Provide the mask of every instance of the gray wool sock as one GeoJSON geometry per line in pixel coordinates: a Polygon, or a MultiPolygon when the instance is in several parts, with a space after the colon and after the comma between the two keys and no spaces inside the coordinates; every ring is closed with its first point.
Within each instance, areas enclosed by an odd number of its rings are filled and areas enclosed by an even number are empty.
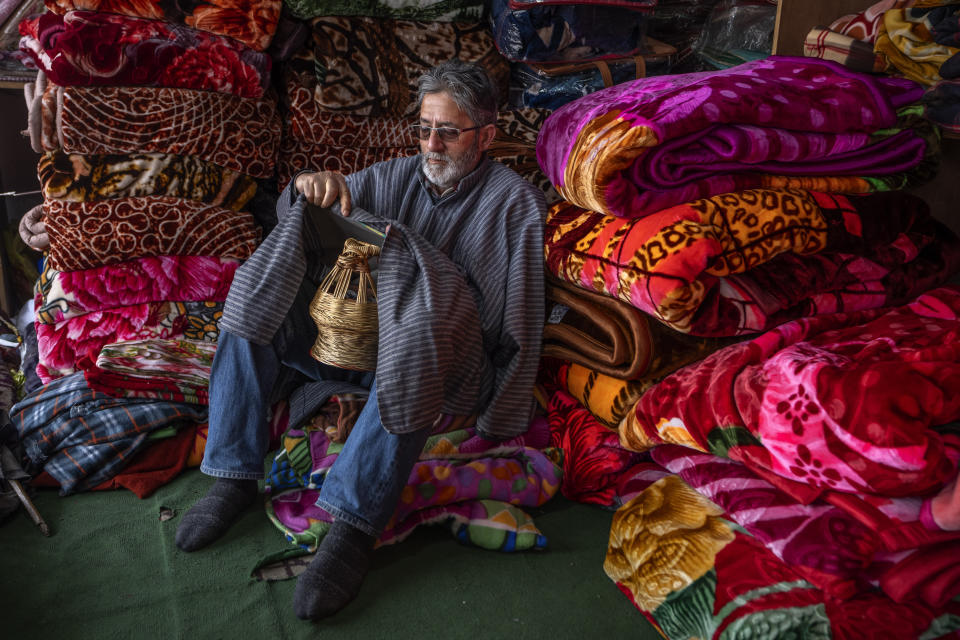
{"type": "Polygon", "coordinates": [[[336,520],[318,547],[316,554],[303,574],[299,576],[295,589],[293,606],[297,616],[302,619],[315,620],[333,615],[349,603],[359,593],[360,587],[370,565],[375,538],[344,522],[336,520]]]}
{"type": "Polygon", "coordinates": [[[179,549],[189,552],[197,550],[206,546],[223,535],[242,512],[254,502],[258,493],[258,484],[256,480],[242,480],[218,478],[207,494],[185,513],[176,531],[175,544],[179,549]]]}

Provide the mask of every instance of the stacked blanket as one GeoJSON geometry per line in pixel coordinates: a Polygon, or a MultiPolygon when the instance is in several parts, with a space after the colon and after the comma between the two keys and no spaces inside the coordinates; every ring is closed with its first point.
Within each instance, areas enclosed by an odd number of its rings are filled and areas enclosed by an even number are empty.
{"type": "Polygon", "coordinates": [[[931,216],[926,202],[902,189],[921,183],[937,170],[939,134],[924,117],[921,86],[907,79],[863,75],[822,59],[772,57],[722,71],[635,80],[595,92],[555,110],[541,129],[536,152],[541,166],[562,197],[548,212],[544,252],[549,275],[564,284],[544,333],[580,347],[550,344],[538,389],[555,445],[563,451],[562,494],[616,510],[605,569],[625,595],[669,638],[714,637],[735,632],[770,639],[793,633],[842,638],[852,634],[865,612],[885,611],[857,632],[883,638],[890,615],[904,615],[908,637],[937,637],[956,630],[960,585],[957,467],[960,451],[952,386],[960,290],[941,286],[960,269],[960,238],[931,216]],[[634,356],[609,365],[628,344],[634,356]],[[648,342],[651,321],[661,335],[648,342]],[[645,325],[617,304],[643,315],[645,325]]]}
{"type": "MultiPolygon", "coordinates": [[[[277,99],[269,87],[271,59],[264,51],[278,23],[279,2],[227,2],[184,9],[168,3],[98,4],[47,3],[51,11],[20,23],[20,47],[40,68],[37,82],[25,88],[31,146],[42,155],[37,169],[45,201],[30,219],[43,227],[44,259],[34,298],[39,363],[36,370],[44,384],[21,401],[18,428],[24,441],[36,437],[44,443],[28,451],[35,469],[45,469],[64,493],[109,485],[131,459],[153,441],[188,428],[193,440],[206,419],[207,386],[223,304],[237,267],[256,250],[263,232],[252,212],[259,180],[274,176],[280,133],[277,99]],[[89,403],[110,408],[103,435],[89,432],[64,402],[89,403]]],[[[182,470],[192,443],[165,448],[182,459],[150,462],[149,469],[182,470]]]]}
{"type": "MultiPolygon", "coordinates": [[[[278,183],[282,188],[300,169],[330,170],[348,174],[379,161],[419,154],[420,143],[410,130],[416,115],[416,80],[429,68],[452,57],[480,63],[492,77],[502,103],[506,103],[510,64],[498,52],[485,23],[465,18],[476,8],[472,3],[418,3],[418,7],[391,4],[398,17],[376,18],[360,9],[326,1],[304,4],[302,10],[310,15],[310,37],[285,65],[282,74],[284,90],[283,134],[277,170],[278,183]],[[441,8],[460,16],[456,21],[434,17],[441,8]],[[330,14],[318,13],[328,7],[330,14]]],[[[497,123],[497,134],[488,154],[543,189],[551,202],[560,199],[536,163],[535,140],[550,110],[534,108],[503,110],[497,123]]]]}
{"type": "Polygon", "coordinates": [[[554,205],[549,212],[545,250],[549,273],[571,284],[625,301],[680,332],[701,336],[728,337],[760,332],[796,317],[897,304],[945,281],[958,267],[958,238],[930,216],[925,202],[898,190],[929,176],[937,167],[939,148],[936,132],[922,116],[919,86],[907,80],[859,75],[830,62],[803,58],[773,57],[724,71],[642,79],[591,94],[552,113],[541,130],[536,152],[541,165],[565,201],[554,205]]]}
{"type": "MultiPolygon", "coordinates": [[[[957,628],[959,527],[957,479],[960,442],[955,427],[960,407],[955,399],[960,288],[946,287],[929,291],[903,306],[795,320],[747,342],[725,348],[667,377],[641,397],[619,429],[620,442],[630,451],[649,451],[652,461],[670,477],[651,478],[651,468],[639,465],[620,476],[614,501],[623,505],[612,529],[606,571],[670,637],[695,635],[692,612],[715,606],[713,615],[701,619],[700,637],[712,637],[729,624],[746,624],[751,611],[769,616],[774,608],[804,606],[811,617],[793,621],[797,629],[819,626],[842,638],[852,612],[867,605],[903,612],[910,632],[897,637],[936,637],[957,628]],[[789,598],[721,612],[718,601],[744,578],[729,574],[720,579],[726,546],[737,544],[744,563],[770,565],[774,583],[795,582],[789,598]],[[671,546],[700,537],[711,542],[676,562],[685,568],[658,592],[637,577],[667,570],[655,550],[667,537],[645,538],[644,530],[671,531],[671,546]],[[798,598],[800,585],[811,598],[798,598]]],[[[773,629],[756,637],[778,637],[773,629]]]]}

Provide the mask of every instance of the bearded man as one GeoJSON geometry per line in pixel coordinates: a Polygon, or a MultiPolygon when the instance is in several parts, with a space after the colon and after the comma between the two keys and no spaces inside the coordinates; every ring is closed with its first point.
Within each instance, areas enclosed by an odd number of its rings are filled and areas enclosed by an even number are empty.
{"type": "Polygon", "coordinates": [[[268,445],[268,414],[273,401],[287,396],[292,371],[314,384],[341,383],[369,389],[369,396],[338,457],[324,479],[317,504],[335,518],[306,571],[298,578],[293,607],[299,618],[316,620],[336,613],[356,596],[370,565],[375,543],[390,519],[429,434],[469,421],[482,436],[499,440],[526,432],[534,410],[533,386],[539,361],[544,307],[543,226],[547,209],[543,192],[485,154],[496,134],[497,98],[495,89],[482,67],[452,59],[427,72],[418,81],[419,119],[410,125],[420,140],[421,154],[378,163],[347,176],[332,172],[301,171],[279,196],[277,226],[236,275],[226,302],[210,383],[209,432],[201,471],[217,479],[209,490],[181,519],[174,542],[183,551],[196,551],[221,537],[244,509],[255,503],[268,445]],[[350,371],[319,363],[309,353],[318,333],[307,307],[319,283],[323,265],[311,264],[311,237],[304,222],[306,202],[324,208],[339,205],[342,216],[354,214],[385,229],[377,282],[380,325],[376,372],[350,371]]]}

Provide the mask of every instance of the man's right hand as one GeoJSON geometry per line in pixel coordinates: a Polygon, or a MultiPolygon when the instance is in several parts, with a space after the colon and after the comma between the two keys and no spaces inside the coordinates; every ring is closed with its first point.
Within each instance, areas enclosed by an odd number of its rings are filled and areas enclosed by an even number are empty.
{"type": "Polygon", "coordinates": [[[325,208],[330,206],[339,198],[341,206],[341,214],[345,216],[349,215],[351,207],[351,198],[348,186],[343,175],[337,172],[324,171],[318,172],[303,173],[297,176],[294,186],[296,190],[305,195],[309,203],[325,208]]]}

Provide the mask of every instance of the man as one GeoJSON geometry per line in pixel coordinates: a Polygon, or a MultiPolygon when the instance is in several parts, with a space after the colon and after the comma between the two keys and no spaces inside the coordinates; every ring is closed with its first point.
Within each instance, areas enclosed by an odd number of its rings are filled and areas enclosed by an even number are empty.
{"type": "Polygon", "coordinates": [[[526,431],[534,406],[532,390],[539,358],[543,311],[543,228],[546,206],[543,192],[485,154],[495,135],[496,91],[482,67],[453,60],[428,71],[418,82],[419,121],[413,127],[420,140],[421,155],[376,164],[346,177],[332,172],[298,173],[280,196],[277,227],[236,275],[225,308],[218,349],[211,373],[209,434],[201,471],[218,479],[205,496],[183,516],[175,544],[185,552],[199,549],[223,535],[242,510],[255,501],[268,443],[267,414],[286,370],[295,369],[312,381],[338,381],[369,388],[369,397],[321,489],[318,505],[334,516],[334,522],[296,586],[293,606],[298,617],[314,620],[334,614],[356,596],[369,566],[374,544],[388,522],[428,436],[457,419],[475,419],[478,433],[493,438],[511,437],[526,431]],[[377,217],[387,228],[379,262],[378,293],[380,336],[376,372],[347,371],[319,363],[308,355],[317,334],[307,309],[318,282],[309,278],[309,234],[300,222],[306,202],[325,207],[338,203],[344,216],[356,205],[377,217]]]}

